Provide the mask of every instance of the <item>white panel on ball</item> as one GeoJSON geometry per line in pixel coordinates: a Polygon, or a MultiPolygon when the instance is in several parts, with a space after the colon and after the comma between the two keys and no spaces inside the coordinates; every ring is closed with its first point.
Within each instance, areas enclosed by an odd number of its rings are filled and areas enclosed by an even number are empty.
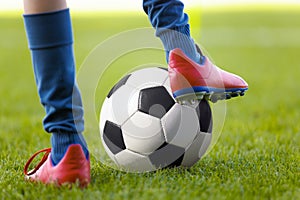
{"type": "Polygon", "coordinates": [[[203,155],[206,151],[210,144],[212,134],[209,133],[199,132],[196,138],[191,145],[187,148],[182,162],[182,166],[189,167],[193,166],[203,155]]]}
{"type": "Polygon", "coordinates": [[[126,83],[126,85],[130,85],[138,89],[142,89],[144,88],[163,85],[163,84],[168,77],[168,75],[167,71],[164,70],[159,68],[146,68],[134,72],[129,78],[126,83]]]}
{"type": "Polygon", "coordinates": [[[111,97],[111,112],[112,118],[111,122],[114,122],[115,124],[122,125],[133,113],[137,111],[139,91],[127,85],[122,85],[111,97]]]}
{"type": "Polygon", "coordinates": [[[201,132],[199,133],[205,135],[205,137],[202,145],[201,146],[200,151],[199,149],[199,153],[198,155],[200,159],[205,153],[206,153],[208,148],[211,143],[212,138],[212,134],[203,132],[201,132]]]}
{"type": "Polygon", "coordinates": [[[175,104],[169,111],[161,120],[166,140],[169,143],[180,147],[185,148],[191,144],[195,138],[199,129],[199,122],[198,117],[194,109],[187,106],[183,106],[178,104],[175,104]]]}
{"type": "Polygon", "coordinates": [[[121,128],[123,133],[124,142],[126,146],[126,148],[138,153],[147,154],[151,153],[164,143],[164,137],[162,128],[159,119],[157,118],[141,112],[136,112],[129,120],[125,122],[121,128]]]}
{"type": "Polygon", "coordinates": [[[155,168],[150,161],[148,157],[131,151],[126,149],[115,155],[117,162],[120,167],[121,168],[127,171],[134,172],[140,172],[151,171],[155,170],[155,168]]]}

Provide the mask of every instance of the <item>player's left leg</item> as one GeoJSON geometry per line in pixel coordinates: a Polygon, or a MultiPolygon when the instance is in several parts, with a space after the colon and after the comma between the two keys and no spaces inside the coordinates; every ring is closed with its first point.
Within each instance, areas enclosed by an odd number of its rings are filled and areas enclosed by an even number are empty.
{"type": "Polygon", "coordinates": [[[214,101],[221,99],[227,99],[244,94],[248,87],[247,83],[240,77],[220,69],[208,60],[209,59],[203,55],[201,51],[195,43],[190,34],[190,27],[188,23],[188,15],[184,11],[184,6],[182,2],[178,0],[171,0],[167,1],[163,0],[143,0],[143,6],[145,11],[148,15],[152,25],[156,30],[156,34],[161,40],[165,49],[169,66],[169,74],[172,92],[174,97],[181,102],[195,97],[199,99],[205,98],[214,101]]]}

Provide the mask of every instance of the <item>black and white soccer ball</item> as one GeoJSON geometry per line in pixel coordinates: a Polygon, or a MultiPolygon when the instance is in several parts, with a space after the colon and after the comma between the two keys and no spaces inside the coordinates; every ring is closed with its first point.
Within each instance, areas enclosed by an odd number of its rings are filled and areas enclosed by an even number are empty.
{"type": "Polygon", "coordinates": [[[166,167],[183,166],[188,167],[192,166],[204,155],[210,144],[212,136],[212,115],[209,103],[205,99],[190,106],[177,104],[172,96],[167,70],[163,68],[145,68],[131,73],[122,78],[110,91],[105,100],[102,106],[100,117],[100,129],[101,139],[106,152],[109,156],[120,169],[133,172],[139,172],[152,171],[166,167]]]}

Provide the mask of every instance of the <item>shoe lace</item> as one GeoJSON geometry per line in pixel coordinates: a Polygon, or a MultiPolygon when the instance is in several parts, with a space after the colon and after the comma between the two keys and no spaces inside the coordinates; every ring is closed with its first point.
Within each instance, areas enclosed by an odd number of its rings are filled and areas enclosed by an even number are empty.
{"type": "Polygon", "coordinates": [[[36,153],[32,155],[26,163],[24,167],[24,174],[27,176],[34,174],[43,164],[47,159],[51,151],[51,148],[47,148],[40,150],[36,152],[36,153]],[[28,173],[28,169],[32,161],[33,161],[35,157],[41,153],[43,153],[44,151],[45,153],[42,158],[40,162],[35,166],[33,170],[30,170],[28,173]]]}

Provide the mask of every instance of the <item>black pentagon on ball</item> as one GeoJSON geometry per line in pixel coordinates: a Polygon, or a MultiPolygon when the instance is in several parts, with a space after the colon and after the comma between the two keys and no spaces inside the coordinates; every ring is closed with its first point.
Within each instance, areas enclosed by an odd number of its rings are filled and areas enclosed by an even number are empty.
{"type": "Polygon", "coordinates": [[[200,129],[201,132],[212,133],[213,121],[211,109],[209,104],[207,100],[203,99],[202,99],[197,106],[196,109],[197,114],[199,119],[200,129]]]}
{"type": "Polygon", "coordinates": [[[162,118],[171,108],[175,103],[175,102],[168,92],[165,87],[161,86],[157,86],[157,87],[146,88],[141,90],[139,94],[138,110],[145,113],[158,118],[162,118]]]}
{"type": "Polygon", "coordinates": [[[106,121],[104,128],[103,135],[103,139],[107,146],[113,154],[116,154],[126,149],[126,148],[123,137],[121,127],[116,124],[112,122],[108,121],[106,121]]]}
{"type": "Polygon", "coordinates": [[[180,166],[182,162],[184,156],[185,150],[184,148],[171,144],[164,142],[159,148],[149,155],[149,158],[152,164],[157,168],[167,168],[180,166]]]}
{"type": "Polygon", "coordinates": [[[115,84],[108,94],[107,97],[108,98],[110,98],[112,94],[116,92],[121,86],[125,85],[127,81],[131,75],[132,74],[127,74],[129,75],[124,76],[119,82],[115,84]]]}

